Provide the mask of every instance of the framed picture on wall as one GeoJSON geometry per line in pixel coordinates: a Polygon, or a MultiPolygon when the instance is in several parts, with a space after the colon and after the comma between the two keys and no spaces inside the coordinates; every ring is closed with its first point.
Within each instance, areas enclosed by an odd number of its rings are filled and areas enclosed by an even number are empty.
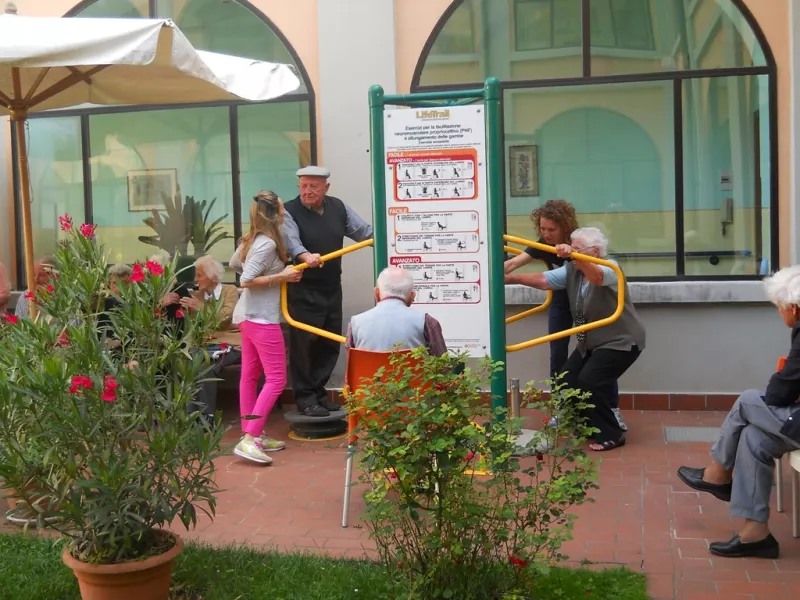
{"type": "Polygon", "coordinates": [[[530,197],[539,195],[538,149],[536,145],[509,146],[509,166],[510,196],[515,197],[530,197]]]}
{"type": "Polygon", "coordinates": [[[177,169],[149,169],[128,171],[127,178],[129,212],[157,210],[164,210],[164,194],[173,199],[177,191],[177,169]]]}

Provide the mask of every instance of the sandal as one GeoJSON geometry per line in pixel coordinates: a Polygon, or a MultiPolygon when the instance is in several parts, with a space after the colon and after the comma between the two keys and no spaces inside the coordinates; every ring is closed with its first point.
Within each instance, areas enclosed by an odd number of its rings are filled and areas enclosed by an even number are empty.
{"type": "Polygon", "coordinates": [[[595,442],[590,442],[590,450],[597,452],[604,452],[612,450],[618,448],[623,447],[626,443],[626,436],[623,435],[619,440],[615,442],[610,440],[601,443],[595,442]]]}

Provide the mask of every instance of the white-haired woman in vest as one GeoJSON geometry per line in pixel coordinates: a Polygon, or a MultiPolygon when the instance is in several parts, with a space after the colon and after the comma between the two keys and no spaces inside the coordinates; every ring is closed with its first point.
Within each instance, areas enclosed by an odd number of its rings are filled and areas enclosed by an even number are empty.
{"type": "MultiPolygon", "coordinates": [[[[569,387],[590,392],[593,408],[588,410],[586,416],[591,426],[599,430],[591,441],[590,448],[595,451],[608,451],[626,444],[626,436],[612,410],[614,384],[638,358],[645,345],[645,330],[632,303],[626,285],[624,310],[619,319],[609,325],[577,334],[577,347],[564,365],[565,382],[569,387]]],[[[506,284],[520,284],[544,290],[566,290],[576,326],[601,320],[613,314],[617,305],[618,277],[611,268],[587,262],[574,255],[572,260],[560,268],[540,273],[506,275],[506,284]]],[[[603,259],[607,258],[608,240],[598,228],[586,227],[575,230],[571,236],[571,244],[556,245],[559,257],[569,257],[573,252],[603,259]]]]}

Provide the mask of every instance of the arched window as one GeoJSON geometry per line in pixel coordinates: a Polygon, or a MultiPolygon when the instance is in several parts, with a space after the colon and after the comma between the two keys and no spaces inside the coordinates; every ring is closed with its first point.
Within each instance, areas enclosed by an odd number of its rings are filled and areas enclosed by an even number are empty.
{"type": "Polygon", "coordinates": [[[50,254],[58,242],[57,216],[68,211],[78,219],[99,224],[98,237],[110,253],[110,262],[133,262],[156,252],[158,248],[139,242],[139,237],[155,234],[143,221],[155,209],[163,208],[163,194],[179,193],[213,205],[207,222],[218,220],[230,238],[220,241],[209,250],[219,261],[227,262],[235,248],[234,241],[249,227],[249,211],[253,197],[260,189],[272,189],[288,200],[297,194],[295,170],[314,161],[314,100],[311,83],[295,52],[272,23],[244,0],[90,0],[79,5],[67,16],[140,18],[155,17],[172,19],[195,47],[200,49],[295,65],[303,85],[296,93],[265,103],[238,102],[188,105],[114,107],[68,110],[32,115],[29,124],[35,254],[50,254]]]}
{"type": "Polygon", "coordinates": [[[428,40],[415,72],[411,91],[474,88],[491,75],[501,80],[504,91],[507,229],[516,235],[532,236],[528,214],[548,198],[565,198],[576,205],[582,225],[600,225],[609,235],[612,248],[630,276],[648,278],[756,278],[777,265],[777,133],[776,64],[764,36],[741,0],[457,0],[448,8],[428,40]],[[521,186],[514,181],[513,161],[521,156],[534,161],[537,175],[533,185],[521,186]]]}

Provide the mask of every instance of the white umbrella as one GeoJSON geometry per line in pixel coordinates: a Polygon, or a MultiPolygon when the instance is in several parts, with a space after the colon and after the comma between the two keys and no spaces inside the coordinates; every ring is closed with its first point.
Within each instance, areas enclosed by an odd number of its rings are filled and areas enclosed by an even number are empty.
{"type": "Polygon", "coordinates": [[[291,65],[264,62],[196,50],[171,20],[155,19],[39,18],[0,14],[0,114],[10,115],[15,124],[20,176],[26,276],[29,286],[33,280],[33,250],[30,205],[30,190],[24,122],[30,112],[87,104],[118,105],[194,103],[227,100],[265,101],[293,92],[301,85],[291,65]]]}

